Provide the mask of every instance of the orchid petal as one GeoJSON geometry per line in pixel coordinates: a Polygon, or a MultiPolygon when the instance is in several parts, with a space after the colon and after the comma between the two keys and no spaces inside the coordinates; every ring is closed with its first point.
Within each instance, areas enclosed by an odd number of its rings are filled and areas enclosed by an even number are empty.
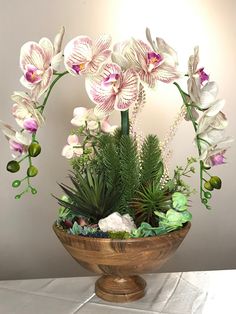
{"type": "Polygon", "coordinates": [[[51,60],[51,65],[53,69],[57,71],[59,69],[61,64],[63,60],[63,54],[64,53],[60,52],[54,56],[51,60]]]}
{"type": "Polygon", "coordinates": [[[98,128],[99,126],[99,125],[98,121],[88,121],[87,124],[87,128],[90,130],[94,130],[98,128]]]}
{"type": "Polygon", "coordinates": [[[79,143],[79,139],[77,135],[75,134],[71,135],[69,135],[67,139],[68,144],[71,145],[78,145],[79,143]]]}
{"type": "Polygon", "coordinates": [[[228,126],[228,122],[226,116],[223,112],[219,112],[216,116],[212,123],[211,124],[212,127],[218,129],[224,129],[228,126]]]}
{"type": "Polygon", "coordinates": [[[216,83],[214,82],[208,82],[201,90],[200,92],[199,107],[203,109],[207,109],[216,99],[218,92],[218,88],[216,83]]]}
{"type": "Polygon", "coordinates": [[[98,104],[94,109],[95,114],[98,115],[101,113],[111,114],[110,113],[114,110],[115,100],[116,102],[116,97],[115,95],[111,95],[110,97],[106,99],[103,103],[98,104]]]}
{"type": "Polygon", "coordinates": [[[28,146],[29,144],[30,146],[31,140],[32,140],[30,135],[25,131],[21,132],[16,132],[15,137],[16,140],[24,145],[28,146]]]}
{"type": "Polygon", "coordinates": [[[112,39],[110,35],[103,35],[99,37],[96,41],[94,45],[94,55],[97,55],[101,53],[105,50],[109,49],[110,45],[111,45],[111,41],[112,39]]]}
{"type": "Polygon", "coordinates": [[[189,57],[188,66],[188,72],[191,78],[195,73],[196,73],[198,64],[199,62],[199,47],[197,46],[195,47],[194,48],[194,54],[189,57]]]}
{"type": "Polygon", "coordinates": [[[14,138],[15,136],[16,131],[9,125],[4,122],[1,119],[0,122],[0,127],[3,133],[6,137],[8,139],[14,138]]]}
{"type": "Polygon", "coordinates": [[[67,159],[71,159],[73,156],[74,155],[73,146],[69,145],[68,145],[64,146],[64,147],[62,151],[62,156],[66,157],[67,159]]]}
{"type": "Polygon", "coordinates": [[[222,109],[223,108],[225,104],[225,100],[223,99],[219,100],[217,100],[214,104],[213,103],[207,111],[206,110],[206,115],[210,117],[216,116],[222,109]]]}
{"type": "Polygon", "coordinates": [[[127,70],[125,69],[129,68],[130,64],[126,58],[120,54],[119,54],[115,52],[113,52],[111,56],[111,58],[113,62],[118,64],[123,70],[127,70]]]}
{"type": "Polygon", "coordinates": [[[92,57],[92,41],[89,37],[85,36],[78,36],[70,41],[66,46],[64,50],[64,62],[65,66],[69,73],[70,73],[75,76],[79,74],[73,69],[73,65],[83,65],[83,67],[86,67],[87,63],[91,61],[92,57]]]}
{"type": "Polygon", "coordinates": [[[175,66],[178,65],[178,59],[176,51],[171,47],[161,38],[158,38],[157,36],[156,41],[158,49],[159,52],[165,56],[165,63],[171,66],[175,66]],[[167,61],[168,59],[168,63],[167,61]]]}
{"type": "Polygon", "coordinates": [[[115,100],[115,95],[112,86],[108,86],[101,83],[108,79],[106,78],[113,74],[121,73],[121,69],[118,65],[113,63],[109,63],[109,64],[104,65],[101,70],[99,75],[93,78],[87,78],[85,82],[85,87],[89,98],[96,104],[100,106],[96,108],[99,108],[104,104],[105,111],[108,112],[114,105],[114,103],[112,107],[112,98],[114,102],[115,100]]]}
{"type": "Polygon", "coordinates": [[[170,83],[175,80],[180,76],[178,71],[173,67],[168,65],[162,64],[157,70],[157,79],[165,83],[170,83]]]}
{"type": "Polygon", "coordinates": [[[21,47],[20,56],[20,66],[23,72],[24,71],[25,71],[27,65],[31,64],[38,68],[38,69],[43,70],[44,66],[44,52],[42,48],[38,43],[34,42],[27,42],[21,47]]]}
{"type": "Polygon", "coordinates": [[[20,79],[20,83],[25,87],[28,89],[31,89],[31,91],[34,87],[35,89],[35,84],[33,84],[26,80],[26,79],[23,75],[20,79]]]}
{"type": "Polygon", "coordinates": [[[110,57],[111,53],[111,51],[109,50],[104,50],[104,51],[97,55],[93,57],[92,61],[89,63],[86,69],[89,73],[93,74],[97,72],[104,62],[105,61],[110,57]]]}
{"type": "Polygon", "coordinates": [[[121,91],[118,96],[117,98],[118,100],[115,104],[114,108],[117,110],[123,111],[128,109],[137,99],[139,90],[138,88],[139,84],[139,79],[138,75],[134,70],[130,69],[129,69],[124,73],[123,78],[123,82],[124,82],[121,87],[121,91]]]}
{"type": "Polygon", "coordinates": [[[39,42],[39,46],[43,49],[44,55],[44,61],[48,67],[51,62],[51,60],[53,56],[54,50],[52,42],[47,38],[41,38],[39,42]]]}
{"type": "Polygon", "coordinates": [[[50,66],[44,73],[42,79],[42,81],[33,88],[32,93],[33,98],[36,99],[40,98],[42,95],[48,88],[51,82],[53,75],[53,70],[50,66]]]}
{"type": "Polygon", "coordinates": [[[82,118],[86,117],[88,114],[88,109],[84,107],[78,107],[74,108],[73,112],[73,116],[76,116],[82,118]]]}
{"type": "Polygon", "coordinates": [[[54,39],[53,48],[54,46],[54,54],[56,55],[60,53],[61,52],[61,48],[64,35],[65,31],[65,29],[63,25],[60,30],[57,34],[54,39]]]}

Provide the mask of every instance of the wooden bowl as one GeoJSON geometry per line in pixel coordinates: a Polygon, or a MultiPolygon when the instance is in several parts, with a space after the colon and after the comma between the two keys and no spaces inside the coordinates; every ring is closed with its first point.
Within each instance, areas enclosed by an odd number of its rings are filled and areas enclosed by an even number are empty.
{"type": "Polygon", "coordinates": [[[76,261],[85,268],[91,271],[103,275],[95,282],[95,294],[106,301],[117,302],[126,302],[136,300],[144,296],[145,292],[146,282],[137,274],[156,272],[175,252],[189,231],[191,224],[187,223],[183,228],[164,235],[152,237],[141,238],[122,240],[116,240],[104,238],[95,238],[71,235],[60,229],[54,223],[53,229],[59,239],[65,248],[76,261]]]}

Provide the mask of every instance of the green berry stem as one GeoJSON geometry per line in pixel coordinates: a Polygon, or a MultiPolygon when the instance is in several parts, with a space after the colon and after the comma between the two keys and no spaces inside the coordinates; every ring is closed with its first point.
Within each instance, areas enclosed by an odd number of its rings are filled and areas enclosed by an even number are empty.
{"type": "Polygon", "coordinates": [[[20,163],[27,158],[28,158],[28,154],[26,155],[21,159],[17,162],[20,163]]]}

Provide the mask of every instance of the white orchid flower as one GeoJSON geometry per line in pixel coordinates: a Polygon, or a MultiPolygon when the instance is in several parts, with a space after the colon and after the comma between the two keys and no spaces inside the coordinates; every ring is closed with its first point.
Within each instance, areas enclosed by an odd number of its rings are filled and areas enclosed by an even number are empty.
{"type": "Polygon", "coordinates": [[[197,103],[198,106],[202,109],[208,109],[211,105],[213,103],[217,100],[216,99],[218,92],[218,87],[216,83],[217,82],[212,81],[210,82],[208,82],[200,89],[199,94],[199,100],[197,103]]]}
{"type": "Polygon", "coordinates": [[[111,37],[107,35],[102,35],[104,36],[99,37],[97,41],[93,44],[92,40],[87,36],[79,36],[71,40],[66,46],[64,50],[64,63],[66,68],[69,73],[75,76],[85,74],[95,74],[99,69],[104,62],[110,57],[111,53],[109,49],[111,42],[111,37]]]}
{"type": "Polygon", "coordinates": [[[12,157],[15,158],[19,157],[22,155],[26,154],[28,150],[28,146],[30,145],[32,139],[31,138],[27,132],[19,132],[15,130],[10,126],[6,124],[2,121],[0,119],[0,127],[2,131],[9,143],[10,148],[12,152],[12,157]]]}
{"type": "Polygon", "coordinates": [[[64,146],[64,147],[62,151],[62,156],[66,157],[68,159],[72,159],[70,158],[81,156],[83,153],[83,149],[80,144],[78,136],[74,134],[75,135],[72,135],[68,136],[67,141],[68,144],[64,146]]]}
{"type": "Polygon", "coordinates": [[[90,130],[94,130],[98,129],[100,123],[101,130],[102,132],[109,133],[113,133],[117,127],[118,126],[112,126],[108,121],[109,116],[101,112],[94,112],[94,109],[88,109],[84,107],[76,107],[73,112],[73,120],[72,118],[71,122],[73,125],[78,127],[82,126],[86,126],[90,130]]]}
{"type": "Polygon", "coordinates": [[[73,117],[71,121],[71,124],[78,127],[85,126],[88,116],[88,109],[84,107],[76,107],[73,112],[73,117]]]}
{"type": "Polygon", "coordinates": [[[25,129],[31,133],[32,133],[36,132],[38,128],[44,121],[44,119],[40,112],[35,108],[35,104],[27,94],[22,92],[15,92],[12,96],[11,98],[16,102],[13,106],[12,109],[12,113],[15,118],[17,123],[20,127],[25,129]]]}
{"type": "Polygon", "coordinates": [[[217,142],[218,143],[210,146],[208,144],[207,149],[204,150],[200,157],[200,160],[202,160],[206,166],[212,167],[213,166],[220,165],[224,163],[225,163],[225,155],[226,151],[230,148],[230,145],[228,144],[232,143],[233,139],[230,137],[225,137],[227,138],[223,138],[217,142]]]}
{"type": "Polygon", "coordinates": [[[201,103],[200,102],[200,93],[202,85],[209,80],[209,76],[204,72],[204,68],[198,68],[199,58],[199,47],[195,47],[194,50],[194,54],[189,57],[188,66],[188,73],[189,77],[187,82],[188,88],[188,92],[192,101],[197,104],[201,103]]]}
{"type": "Polygon", "coordinates": [[[204,133],[202,132],[207,132],[208,127],[215,129],[223,130],[227,127],[228,123],[227,119],[224,113],[222,112],[221,111],[224,106],[225,102],[225,100],[217,100],[216,102],[212,104],[210,108],[205,111],[199,120],[198,125],[197,134],[204,133]]]}

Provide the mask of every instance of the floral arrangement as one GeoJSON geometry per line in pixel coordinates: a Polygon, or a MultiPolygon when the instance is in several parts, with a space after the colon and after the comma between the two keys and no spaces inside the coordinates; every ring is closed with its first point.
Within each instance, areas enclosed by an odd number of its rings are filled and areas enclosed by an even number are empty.
{"type": "Polygon", "coordinates": [[[225,164],[225,154],[232,139],[223,134],[228,122],[222,110],[225,101],[217,98],[218,88],[216,83],[210,80],[203,68],[199,68],[199,51],[197,46],[189,59],[187,73],[179,73],[177,53],[161,38],[152,39],[149,29],[146,30],[147,42],[135,39],[128,40],[117,44],[111,49],[111,37],[106,35],[101,36],[94,42],[87,36],[79,36],[73,39],[61,50],[64,28],[55,36],[54,45],[48,38],[43,38],[38,42],[29,41],[22,46],[20,54],[20,67],[23,74],[19,82],[28,90],[15,92],[12,96],[13,104],[12,113],[19,127],[17,130],[1,121],[0,126],[9,144],[13,159],[7,163],[7,171],[14,173],[19,171],[23,162],[28,163],[27,172],[22,179],[13,180],[12,187],[17,188],[26,187],[14,197],[19,200],[26,192],[37,193],[36,188],[32,186],[31,179],[39,173],[34,164],[34,159],[41,153],[41,146],[37,138],[37,132],[44,122],[44,110],[52,90],[57,81],[67,74],[85,78],[85,87],[88,97],[94,104],[93,108],[78,107],[74,109],[72,122],[73,128],[62,151],[62,155],[71,161],[72,170],[69,175],[73,187],[60,183],[64,195],[56,199],[60,205],[57,225],[71,234],[96,237],[125,238],[150,236],[164,234],[180,228],[193,217],[189,211],[189,198],[193,190],[182,179],[195,172],[193,164],[199,160],[200,184],[200,201],[209,209],[209,201],[213,191],[221,188],[221,178],[210,173],[215,166],[225,164]],[[155,134],[142,138],[137,130],[136,121],[145,103],[145,95],[148,89],[154,89],[160,81],[165,84],[174,84],[182,97],[183,104],[177,117],[162,143],[155,134]],[[168,146],[174,135],[179,124],[184,119],[188,120],[195,132],[195,142],[198,156],[188,158],[186,167],[176,167],[173,176],[169,175],[167,167],[168,146]],[[108,120],[113,111],[121,111],[121,127],[111,125],[108,120]],[[186,77],[186,91],[177,83],[178,79],[186,77]],[[60,71],[63,62],[66,70],[60,71]]]}

